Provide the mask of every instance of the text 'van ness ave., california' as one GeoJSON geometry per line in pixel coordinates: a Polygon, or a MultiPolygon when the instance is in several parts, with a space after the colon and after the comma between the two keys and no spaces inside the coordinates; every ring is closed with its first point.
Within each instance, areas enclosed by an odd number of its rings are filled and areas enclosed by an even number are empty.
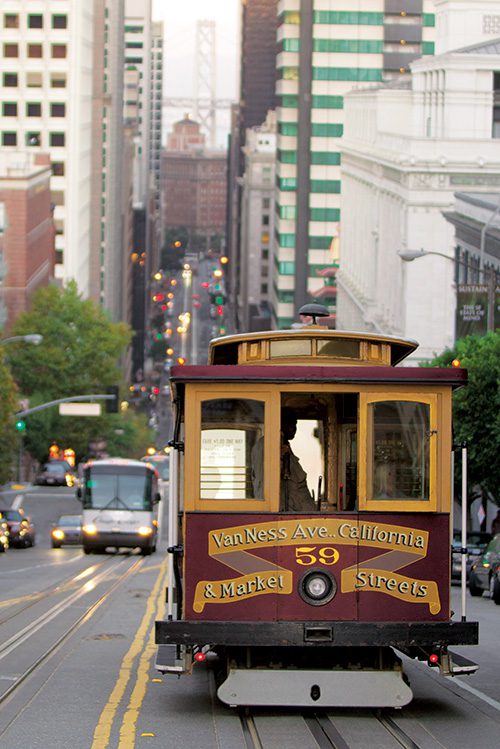
{"type": "Polygon", "coordinates": [[[337,544],[347,544],[368,546],[409,552],[422,556],[426,556],[429,531],[411,529],[404,526],[334,518],[330,519],[317,518],[284,520],[212,530],[208,533],[209,554],[213,556],[236,550],[254,549],[269,546],[281,546],[301,544],[308,542],[329,540],[337,544]]]}

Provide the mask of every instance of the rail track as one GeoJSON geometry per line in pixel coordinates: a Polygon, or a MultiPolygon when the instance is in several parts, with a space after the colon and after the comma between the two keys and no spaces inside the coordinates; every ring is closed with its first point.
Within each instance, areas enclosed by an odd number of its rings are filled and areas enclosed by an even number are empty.
{"type": "MultiPolygon", "coordinates": [[[[357,749],[360,745],[359,741],[351,742],[349,727],[349,720],[337,721],[336,716],[324,711],[311,711],[302,711],[300,717],[307,728],[319,749],[357,749]]],[[[387,749],[420,749],[420,747],[393,718],[383,710],[364,711],[365,730],[373,734],[377,734],[376,746],[383,746],[387,749]]],[[[240,710],[239,716],[247,749],[271,749],[276,746],[276,733],[268,734],[266,723],[273,717],[269,715],[265,716],[248,710],[240,710]]],[[[353,715],[352,720],[360,719],[353,715]]]]}
{"type": "MultiPolygon", "coordinates": [[[[52,657],[97,611],[124,582],[144,565],[144,558],[127,555],[119,558],[113,557],[100,563],[91,566],[86,570],[40,592],[28,597],[28,601],[2,620],[0,624],[14,621],[37,603],[50,599],[57,593],[63,593],[63,597],[4,640],[0,646],[0,666],[12,655],[16,658],[18,654],[26,649],[29,642],[33,642],[33,636],[38,633],[37,642],[44,643],[31,657],[28,663],[24,663],[20,672],[15,674],[7,688],[3,689],[4,682],[0,682],[0,706],[7,702],[20,688],[24,682],[52,657]],[[70,616],[70,624],[65,620],[62,628],[54,629],[54,623],[65,613],[70,616]],[[86,604],[85,600],[98,586],[104,587],[96,598],[95,593],[86,604]]],[[[0,736],[5,729],[9,726],[1,726],[0,736]]]]}

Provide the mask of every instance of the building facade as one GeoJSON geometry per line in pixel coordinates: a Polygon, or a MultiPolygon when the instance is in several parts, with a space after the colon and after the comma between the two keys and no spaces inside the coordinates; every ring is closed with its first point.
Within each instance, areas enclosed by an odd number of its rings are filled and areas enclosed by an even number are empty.
{"type": "Polygon", "coordinates": [[[240,241],[241,253],[239,293],[237,297],[239,326],[240,331],[259,330],[269,329],[271,321],[269,301],[270,293],[272,260],[271,249],[274,232],[274,194],[276,151],[276,117],[274,111],[268,113],[264,125],[247,130],[243,152],[246,159],[242,181],[241,210],[241,232],[240,241]]]}
{"type": "Polygon", "coordinates": [[[375,90],[351,92],[345,99],[345,131],[342,143],[342,173],[343,197],[341,267],[338,277],[338,326],[343,329],[368,330],[412,338],[421,343],[413,359],[430,359],[454,344],[456,295],[455,239],[452,224],[445,217],[453,209],[456,191],[495,192],[500,191],[500,150],[498,145],[496,71],[500,70],[500,41],[496,39],[415,61],[411,66],[412,74],[397,87],[383,86],[375,90]],[[398,252],[423,250],[430,255],[405,264],[398,252]]]}
{"type": "MultiPolygon", "coordinates": [[[[377,84],[385,80],[397,79],[408,71],[411,60],[434,53],[434,3],[430,0],[376,0],[361,3],[356,0],[345,0],[341,10],[335,0],[281,0],[278,7],[278,121],[276,239],[274,249],[273,328],[289,327],[297,319],[296,312],[306,302],[313,299],[325,284],[320,272],[338,261],[337,253],[341,210],[341,159],[339,146],[344,130],[344,95],[350,90],[377,84]]],[[[333,313],[332,297],[326,297],[330,309],[333,313]]]]}
{"type": "Polygon", "coordinates": [[[276,64],[277,49],[278,0],[241,0],[240,29],[240,47],[241,51],[239,101],[237,106],[233,107],[231,114],[230,146],[228,153],[228,196],[226,238],[226,252],[231,260],[229,271],[229,287],[231,298],[231,307],[236,313],[230,324],[231,328],[239,329],[242,325],[237,314],[239,306],[238,300],[241,296],[240,268],[246,264],[240,245],[242,204],[241,187],[245,163],[243,151],[247,131],[252,128],[261,126],[265,121],[268,111],[275,110],[277,105],[276,86],[277,73],[276,64]]]}
{"type": "Polygon", "coordinates": [[[187,117],[174,125],[173,132],[167,139],[167,146],[162,155],[162,191],[166,229],[184,226],[190,235],[205,235],[208,249],[210,237],[214,235],[223,236],[225,229],[227,191],[226,176],[227,168],[226,153],[207,149],[203,146],[205,139],[200,130],[200,125],[187,117]]]}
{"type": "Polygon", "coordinates": [[[7,0],[2,3],[0,23],[2,28],[0,97],[2,102],[1,147],[9,149],[25,148],[49,152],[53,167],[51,185],[56,233],[56,277],[62,281],[74,278],[84,296],[89,294],[90,228],[91,198],[92,100],[93,80],[91,61],[94,36],[94,3],[77,3],[56,8],[53,3],[28,0],[22,4],[7,0]]]}
{"type": "Polygon", "coordinates": [[[51,166],[49,155],[26,150],[14,151],[0,151],[0,251],[1,255],[0,322],[4,338],[18,314],[29,309],[32,296],[37,289],[46,285],[54,278],[55,256],[55,237],[50,188],[51,166]]]}

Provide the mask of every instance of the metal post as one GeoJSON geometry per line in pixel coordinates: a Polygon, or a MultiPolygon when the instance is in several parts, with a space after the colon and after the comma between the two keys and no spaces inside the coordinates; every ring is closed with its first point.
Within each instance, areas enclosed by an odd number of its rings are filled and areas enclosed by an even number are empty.
{"type": "Polygon", "coordinates": [[[18,470],[17,474],[18,478],[18,483],[21,483],[22,479],[22,466],[23,462],[24,444],[24,436],[21,434],[20,439],[18,458],[18,470]]]}
{"type": "Polygon", "coordinates": [[[466,621],[466,593],[467,571],[467,448],[466,443],[462,443],[462,518],[461,541],[461,557],[462,561],[461,572],[461,617],[462,621],[466,621]]]}

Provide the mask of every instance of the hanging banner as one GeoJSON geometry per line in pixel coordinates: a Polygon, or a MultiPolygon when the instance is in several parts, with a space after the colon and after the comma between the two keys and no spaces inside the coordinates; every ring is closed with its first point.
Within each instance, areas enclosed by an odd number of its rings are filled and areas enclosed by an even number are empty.
{"type": "Polygon", "coordinates": [[[487,332],[488,310],[488,287],[485,285],[478,285],[469,284],[467,285],[458,285],[457,290],[456,331],[456,340],[469,335],[482,335],[487,332]]]}

